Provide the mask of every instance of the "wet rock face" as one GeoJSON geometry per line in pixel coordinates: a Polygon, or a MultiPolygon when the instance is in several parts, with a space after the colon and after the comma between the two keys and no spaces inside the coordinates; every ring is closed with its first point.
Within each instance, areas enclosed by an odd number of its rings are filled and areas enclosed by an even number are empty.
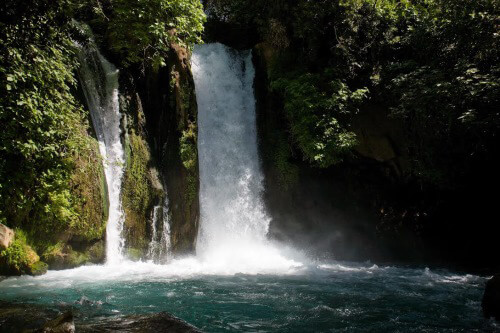
{"type": "Polygon", "coordinates": [[[138,332],[142,333],[157,332],[182,333],[197,333],[201,331],[185,322],[165,312],[149,315],[124,316],[107,318],[100,318],[93,324],[78,326],[78,332],[138,332]]]}
{"type": "Polygon", "coordinates": [[[122,203],[125,215],[124,228],[125,246],[128,258],[135,261],[146,258],[147,249],[152,236],[148,230],[154,207],[161,204],[164,200],[165,194],[160,176],[157,170],[158,165],[152,154],[147,133],[147,120],[144,112],[142,100],[137,92],[137,87],[133,75],[124,71],[120,77],[120,109],[123,115],[122,124],[123,128],[122,132],[124,141],[125,155],[125,169],[122,181],[122,203]]]}
{"type": "MultiPolygon", "coordinates": [[[[67,307],[57,308],[4,302],[0,301],[0,332],[23,332],[38,333],[111,332],[115,333],[128,332],[152,333],[157,332],[182,333],[195,333],[202,332],[195,327],[165,312],[152,314],[140,315],[92,317],[89,314],[77,309],[72,310],[67,307]]],[[[95,305],[88,299],[83,297],[75,303],[82,305],[95,305]]]]}
{"type": "Polygon", "coordinates": [[[13,230],[4,225],[0,223],[0,250],[3,250],[8,248],[13,241],[14,240],[14,236],[15,234],[13,230]]]}
{"type": "Polygon", "coordinates": [[[15,304],[0,301],[0,332],[37,332],[70,333],[75,332],[73,323],[73,331],[69,330],[61,330],[65,327],[71,327],[66,324],[71,323],[73,317],[71,312],[62,315],[57,311],[53,309],[46,309],[35,305],[15,304]]]}
{"type": "Polygon", "coordinates": [[[500,274],[497,274],[491,279],[487,282],[482,302],[483,315],[487,318],[493,317],[500,322],[500,274]]]}
{"type": "Polygon", "coordinates": [[[147,137],[152,149],[153,158],[158,164],[158,170],[168,192],[170,221],[171,221],[171,250],[174,255],[194,254],[199,221],[199,178],[197,140],[197,105],[193,78],[190,66],[190,51],[173,43],[170,51],[165,59],[167,65],[157,71],[146,69],[145,75],[136,75],[141,78],[137,82],[136,88],[143,105],[146,122],[147,137]]]}
{"type": "Polygon", "coordinates": [[[64,313],[56,318],[46,323],[43,328],[37,331],[43,333],[75,333],[75,326],[72,312],[69,311],[64,313]]]}

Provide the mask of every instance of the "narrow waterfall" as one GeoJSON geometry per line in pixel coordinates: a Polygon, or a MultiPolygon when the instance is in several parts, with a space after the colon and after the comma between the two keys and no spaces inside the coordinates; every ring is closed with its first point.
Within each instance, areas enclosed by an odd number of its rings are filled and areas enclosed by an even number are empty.
{"type": "Polygon", "coordinates": [[[163,204],[154,207],[151,219],[151,231],[152,237],[148,249],[147,257],[157,263],[166,263],[170,255],[170,218],[168,213],[169,209],[169,203],[167,195],[163,204]]]}
{"type": "Polygon", "coordinates": [[[118,87],[118,70],[102,56],[94,45],[80,47],[79,55],[81,64],[79,72],[80,78],[87,103],[90,110],[92,120],[99,144],[100,151],[103,161],[109,199],[109,215],[106,228],[106,262],[110,264],[119,262],[123,259],[122,252],[124,241],[122,235],[124,216],[120,198],[122,178],[124,171],[124,151],[121,140],[121,132],[120,128],[121,116],[119,110],[118,87]]]}
{"type": "Polygon", "coordinates": [[[195,47],[192,59],[192,66],[197,96],[199,129],[200,196],[201,218],[197,249],[198,258],[210,263],[211,268],[222,270],[229,269],[246,272],[285,268],[290,267],[290,262],[281,256],[280,252],[268,242],[266,238],[270,221],[262,202],[263,178],[258,155],[257,144],[255,101],[253,88],[254,74],[251,51],[238,52],[220,44],[208,44],[195,47]]]}

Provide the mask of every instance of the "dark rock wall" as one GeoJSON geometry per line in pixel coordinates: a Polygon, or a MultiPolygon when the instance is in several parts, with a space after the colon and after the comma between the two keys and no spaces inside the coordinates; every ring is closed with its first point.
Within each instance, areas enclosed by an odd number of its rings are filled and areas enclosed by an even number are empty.
{"type": "Polygon", "coordinates": [[[152,148],[153,157],[159,164],[159,172],[168,192],[171,222],[171,238],[172,250],[174,254],[194,253],[199,221],[199,180],[197,144],[197,107],[193,81],[189,61],[189,51],[174,44],[166,60],[166,66],[156,71],[152,69],[147,69],[138,83],[138,93],[143,103],[144,111],[147,121],[148,140],[152,148]]]}
{"type": "Polygon", "coordinates": [[[130,259],[144,258],[151,238],[150,224],[152,217],[154,206],[162,205],[165,194],[157,168],[157,161],[153,158],[148,141],[147,122],[133,76],[126,72],[120,76],[120,108],[123,115],[123,126],[125,157],[126,163],[122,186],[122,203],[125,215],[124,232],[126,241],[125,246],[130,259]]]}

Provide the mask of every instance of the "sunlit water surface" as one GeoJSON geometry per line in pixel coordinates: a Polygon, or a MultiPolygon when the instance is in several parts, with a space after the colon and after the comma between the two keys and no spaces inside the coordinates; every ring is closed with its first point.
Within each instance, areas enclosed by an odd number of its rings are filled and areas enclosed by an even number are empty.
{"type": "Polygon", "coordinates": [[[208,332],[238,331],[309,332],[355,331],[404,332],[453,332],[494,331],[499,330],[495,323],[482,318],[480,304],[485,278],[472,275],[459,275],[446,271],[437,271],[421,268],[380,267],[370,264],[337,263],[290,266],[285,272],[262,274],[237,274],[222,271],[203,274],[209,267],[193,259],[185,259],[163,266],[146,263],[124,263],[119,266],[90,266],[64,271],[51,271],[45,276],[12,278],[0,282],[0,300],[6,301],[41,304],[55,307],[71,305],[79,315],[77,323],[97,321],[102,316],[155,313],[164,310],[208,332]]]}

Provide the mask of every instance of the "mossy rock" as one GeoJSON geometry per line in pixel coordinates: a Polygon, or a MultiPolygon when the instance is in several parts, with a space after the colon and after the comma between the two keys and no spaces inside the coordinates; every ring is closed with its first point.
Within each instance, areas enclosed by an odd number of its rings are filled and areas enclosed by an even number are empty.
{"type": "Polygon", "coordinates": [[[102,263],[104,259],[104,242],[100,241],[89,247],[84,251],[80,251],[74,250],[71,246],[61,242],[51,247],[43,254],[43,258],[48,264],[51,269],[59,270],[73,268],[91,263],[97,264],[98,263],[102,263]]]}
{"type": "Polygon", "coordinates": [[[87,145],[81,149],[79,157],[75,159],[75,171],[73,172],[71,181],[72,191],[77,198],[76,207],[78,218],[73,221],[70,227],[71,234],[87,241],[91,241],[103,238],[105,231],[109,207],[108,193],[102,161],[99,151],[98,142],[93,138],[87,136],[87,145]]]}
{"type": "Polygon", "coordinates": [[[31,275],[36,276],[42,275],[46,273],[48,269],[48,264],[45,263],[41,261],[39,261],[35,263],[30,267],[31,271],[31,275]]]}
{"type": "Polygon", "coordinates": [[[135,248],[129,248],[126,250],[127,254],[126,253],[127,258],[133,261],[139,261],[143,258],[145,254],[143,250],[135,248]]]}
{"type": "Polygon", "coordinates": [[[47,272],[48,265],[40,261],[40,257],[38,255],[26,242],[26,238],[23,232],[17,229],[14,241],[7,249],[0,252],[0,275],[22,275],[26,274],[33,275],[41,275],[47,272]]]}
{"type": "Polygon", "coordinates": [[[96,264],[104,262],[105,258],[105,245],[104,241],[99,241],[93,245],[86,251],[86,255],[88,256],[90,262],[96,264]]]}
{"type": "MultiPolygon", "coordinates": [[[[163,201],[164,192],[157,171],[152,166],[153,162],[148,144],[143,136],[136,133],[134,129],[129,129],[126,138],[127,155],[125,172],[123,180],[122,195],[122,201],[125,214],[124,231],[126,242],[126,246],[135,249],[141,249],[141,253],[145,252],[149,243],[149,238],[147,233],[153,207],[163,201]]],[[[132,256],[131,260],[139,259],[132,256]]]]}

